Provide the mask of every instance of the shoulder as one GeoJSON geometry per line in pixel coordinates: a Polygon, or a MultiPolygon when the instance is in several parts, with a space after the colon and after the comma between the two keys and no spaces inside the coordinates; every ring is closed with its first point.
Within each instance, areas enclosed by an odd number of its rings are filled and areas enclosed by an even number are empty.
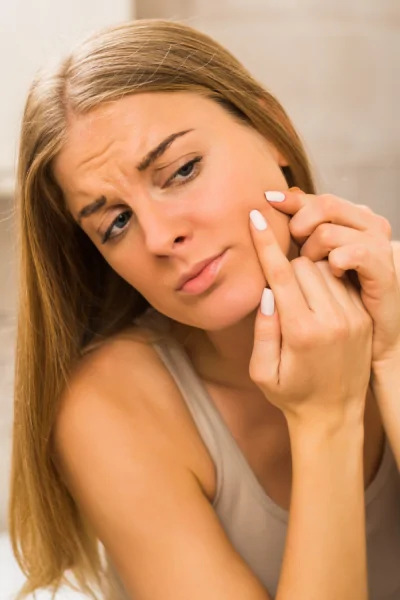
{"type": "Polygon", "coordinates": [[[193,472],[201,483],[208,472],[205,468],[207,453],[184,400],[174,380],[149,340],[153,338],[153,333],[145,329],[134,327],[89,348],[71,375],[69,382],[61,398],[54,430],[56,461],[67,483],[72,480],[80,455],[90,460],[96,460],[89,446],[97,445],[100,439],[103,446],[110,448],[110,459],[120,463],[124,458],[116,448],[122,449],[120,443],[123,439],[133,439],[137,452],[152,452],[155,456],[166,457],[193,472]]]}
{"type": "Polygon", "coordinates": [[[183,415],[184,403],[164,372],[151,346],[124,333],[89,352],[73,374],[70,385],[63,398],[57,426],[56,448],[61,476],[79,511],[106,552],[106,560],[117,574],[129,598],[206,598],[211,588],[221,590],[221,598],[263,597],[261,585],[232,545],[211,505],[211,497],[200,478],[199,461],[194,430],[187,434],[191,424],[183,415]]]}
{"type": "Polygon", "coordinates": [[[98,340],[86,348],[82,357],[73,370],[60,401],[57,423],[57,430],[70,425],[74,412],[82,417],[90,414],[93,421],[102,410],[123,411],[126,416],[145,417],[144,412],[151,406],[153,410],[157,407],[162,411],[162,406],[174,401],[175,397],[172,381],[154,347],[149,341],[148,330],[132,327],[102,341],[98,340]]]}

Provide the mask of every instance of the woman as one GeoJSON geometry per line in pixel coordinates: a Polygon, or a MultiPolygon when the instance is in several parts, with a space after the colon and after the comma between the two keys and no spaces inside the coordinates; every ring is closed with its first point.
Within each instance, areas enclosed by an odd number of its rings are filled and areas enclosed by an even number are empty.
{"type": "Polygon", "coordinates": [[[28,578],[25,593],[43,586],[57,586],[70,570],[86,593],[102,586],[109,598],[250,600],[324,598],[389,600],[399,593],[400,516],[398,370],[400,351],[399,291],[387,221],[368,210],[333,196],[316,196],[310,169],[299,138],[281,105],[225,50],[206,36],[183,25],[159,21],[139,21],[108,29],[86,41],[52,73],[39,76],[30,90],[23,122],[19,166],[19,209],[21,244],[21,294],[19,318],[10,524],[14,551],[28,578]],[[358,271],[357,287],[343,273],[358,271]]]}

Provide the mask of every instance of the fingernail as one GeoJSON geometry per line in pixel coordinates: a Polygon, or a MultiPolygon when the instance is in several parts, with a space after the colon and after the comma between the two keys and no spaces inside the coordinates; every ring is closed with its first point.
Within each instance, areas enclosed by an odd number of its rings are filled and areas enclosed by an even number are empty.
{"type": "Polygon", "coordinates": [[[284,201],[286,197],[284,193],[279,191],[266,191],[265,194],[266,199],[271,202],[280,202],[284,201]]]}
{"type": "Polygon", "coordinates": [[[264,288],[261,301],[261,311],[263,315],[267,316],[271,316],[274,314],[275,306],[275,302],[273,292],[268,288],[264,288]]]}
{"type": "Polygon", "coordinates": [[[256,210],[252,210],[250,213],[250,218],[255,228],[260,231],[267,229],[267,223],[264,217],[260,211],[256,210]]]}

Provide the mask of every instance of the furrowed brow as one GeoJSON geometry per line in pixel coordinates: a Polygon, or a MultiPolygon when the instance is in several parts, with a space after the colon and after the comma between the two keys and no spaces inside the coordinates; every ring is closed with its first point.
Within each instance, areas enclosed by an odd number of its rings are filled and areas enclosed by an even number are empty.
{"type": "Polygon", "coordinates": [[[137,166],[139,173],[144,171],[159,158],[161,157],[176,139],[185,135],[188,133],[193,131],[193,129],[183,131],[172,134],[165,139],[157,146],[148,153],[140,162],[137,166]]]}
{"type": "MultiPolygon", "coordinates": [[[[136,167],[139,172],[142,172],[149,168],[153,163],[165,153],[175,140],[193,131],[193,129],[189,129],[172,134],[165,139],[154,148],[148,152],[136,167]]],[[[85,206],[79,211],[77,219],[78,224],[81,225],[82,220],[91,216],[103,208],[107,203],[107,197],[102,196],[85,206]]]]}
{"type": "Polygon", "coordinates": [[[103,208],[107,202],[106,196],[102,196],[89,204],[84,207],[79,211],[77,221],[80,226],[82,219],[87,218],[91,216],[103,208]]]}

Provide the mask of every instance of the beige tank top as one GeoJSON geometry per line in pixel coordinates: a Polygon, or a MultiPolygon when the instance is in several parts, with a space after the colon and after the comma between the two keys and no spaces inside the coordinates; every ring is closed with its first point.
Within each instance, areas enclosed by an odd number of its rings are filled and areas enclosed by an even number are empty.
{"type": "MultiPolygon", "coordinates": [[[[288,522],[288,512],[277,505],[268,497],[249,465],[181,345],[168,337],[152,343],[178,386],[201,436],[216,466],[217,489],[213,507],[232,544],[264,585],[273,599],[276,595],[283,555],[288,522]]],[[[377,474],[365,492],[369,590],[369,600],[400,600],[400,476],[390,447],[386,439],[383,458],[377,474]]],[[[111,566],[110,578],[115,580],[118,592],[113,594],[113,600],[125,600],[123,588],[111,566]]],[[[151,318],[162,327],[163,316],[152,313],[151,318]]]]}

